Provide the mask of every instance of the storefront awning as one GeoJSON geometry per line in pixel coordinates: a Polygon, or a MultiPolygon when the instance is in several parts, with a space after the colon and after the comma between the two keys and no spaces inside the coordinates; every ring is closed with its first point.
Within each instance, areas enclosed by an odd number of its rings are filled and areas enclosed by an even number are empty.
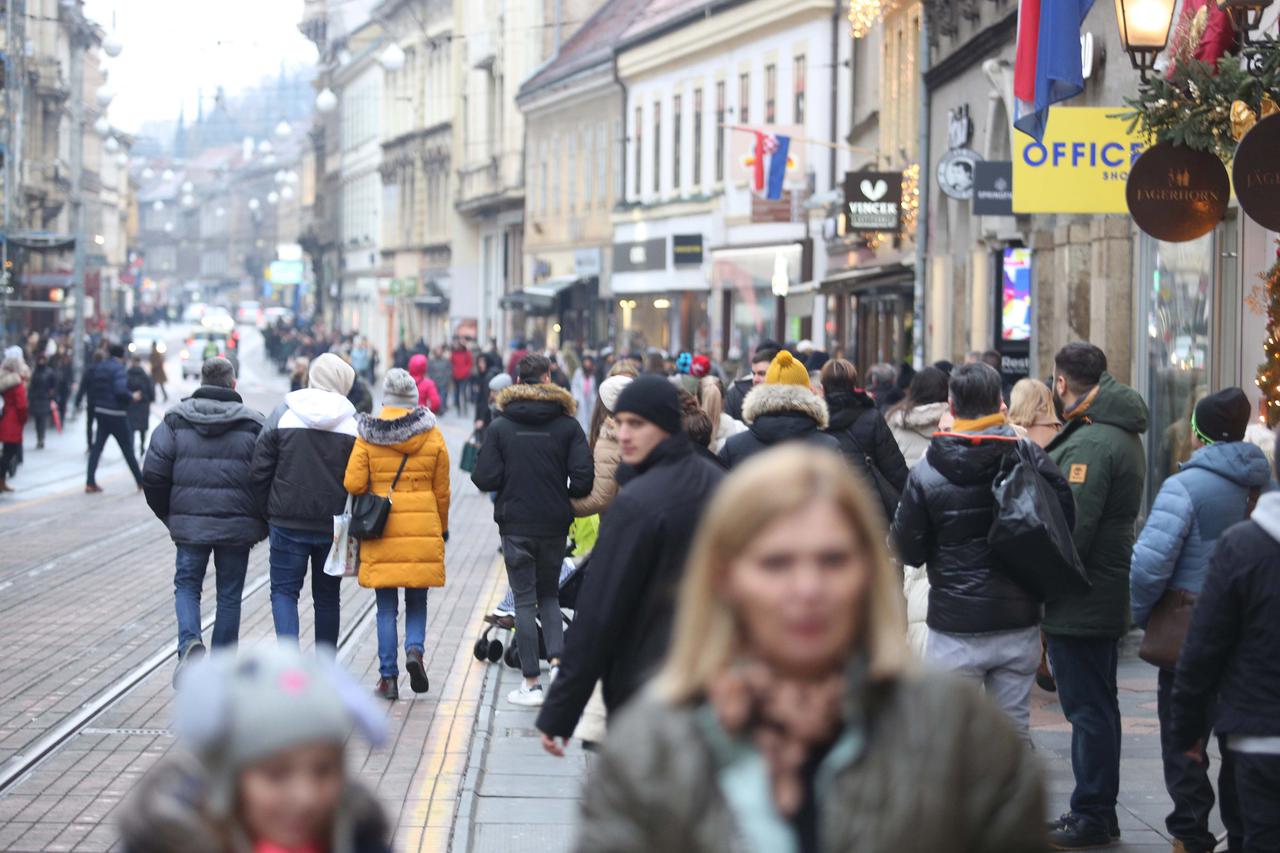
{"type": "Polygon", "coordinates": [[[850,286],[861,287],[888,284],[906,280],[914,281],[914,268],[908,264],[896,263],[854,268],[831,275],[821,282],[820,291],[828,292],[850,286]]]}
{"type": "Polygon", "coordinates": [[[710,286],[701,268],[632,272],[614,272],[610,279],[610,288],[614,296],[692,291],[710,291],[710,286]]]}
{"type": "Polygon", "coordinates": [[[578,275],[563,275],[547,279],[525,288],[524,293],[532,297],[541,299],[552,300],[563,291],[575,285],[586,282],[586,278],[578,275]]]}
{"type": "Polygon", "coordinates": [[[500,304],[504,309],[522,310],[530,313],[541,314],[551,313],[554,309],[557,297],[574,286],[588,284],[595,281],[596,276],[563,275],[547,279],[518,291],[507,294],[501,299],[500,304]]]}

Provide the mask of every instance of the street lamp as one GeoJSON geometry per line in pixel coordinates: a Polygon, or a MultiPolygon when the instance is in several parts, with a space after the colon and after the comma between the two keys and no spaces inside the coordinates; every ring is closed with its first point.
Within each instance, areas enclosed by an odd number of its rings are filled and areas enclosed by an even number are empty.
{"type": "Polygon", "coordinates": [[[116,33],[111,33],[106,35],[102,42],[102,50],[108,57],[115,58],[119,56],[122,51],[122,44],[116,33]]]}
{"type": "Polygon", "coordinates": [[[1139,72],[1144,83],[1147,79],[1147,72],[1153,69],[1158,54],[1165,49],[1172,23],[1176,0],[1114,0],[1116,14],[1122,45],[1130,57],[1133,67],[1139,72]]]}
{"type": "Polygon", "coordinates": [[[1254,40],[1250,36],[1250,31],[1259,27],[1264,11],[1273,4],[1273,0],[1217,0],[1218,7],[1229,15],[1235,31],[1239,34],[1245,44],[1252,44],[1254,40]]]}
{"type": "Polygon", "coordinates": [[[392,42],[380,53],[378,61],[387,72],[395,72],[400,70],[405,65],[406,59],[406,55],[403,49],[396,42],[392,42]]]}
{"type": "Polygon", "coordinates": [[[104,109],[110,105],[115,95],[114,89],[108,84],[105,83],[97,89],[95,93],[95,99],[99,106],[104,109]]]}
{"type": "Polygon", "coordinates": [[[318,93],[315,102],[315,106],[318,112],[325,114],[332,112],[337,107],[337,96],[330,88],[326,87],[318,93]]]}
{"type": "Polygon", "coordinates": [[[104,143],[104,150],[109,153],[117,153],[120,149],[120,144],[115,137],[109,136],[104,143]]]}
{"type": "Polygon", "coordinates": [[[101,137],[105,137],[109,135],[111,130],[111,124],[105,116],[100,116],[95,122],[93,127],[96,133],[101,137]]]}

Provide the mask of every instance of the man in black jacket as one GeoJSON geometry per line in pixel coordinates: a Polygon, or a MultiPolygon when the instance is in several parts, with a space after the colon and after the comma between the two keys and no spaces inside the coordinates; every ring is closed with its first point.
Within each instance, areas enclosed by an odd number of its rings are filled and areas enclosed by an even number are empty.
{"type": "MultiPolygon", "coordinates": [[[[890,533],[900,559],[907,565],[926,564],[930,583],[925,660],[981,684],[994,702],[1004,710],[1024,738],[1029,740],[1029,694],[1041,656],[1039,600],[1004,574],[986,540],[996,511],[992,484],[1002,464],[1019,440],[1002,413],[1001,377],[985,363],[957,367],[949,383],[951,410],[956,419],[952,431],[935,435],[923,459],[912,469],[890,533]]],[[[1069,523],[1074,523],[1074,505],[1069,486],[1048,455],[1032,443],[1038,471],[1053,488],[1069,523]]]]}
{"type": "Polygon", "coordinates": [[[785,442],[800,441],[839,451],[839,442],[825,431],[829,425],[828,409],[823,399],[813,392],[807,368],[784,349],[774,357],[766,372],[765,382],[751,390],[743,404],[743,418],[749,429],[730,437],[720,451],[720,459],[731,470],[754,454],[785,442]]]}
{"type": "Polygon", "coordinates": [[[519,383],[500,392],[495,402],[499,413],[488,428],[471,479],[481,491],[496,492],[494,516],[499,527],[509,583],[515,598],[516,641],[524,682],[507,696],[514,705],[541,706],[544,697],[539,681],[539,648],[535,615],[541,621],[547,657],[554,667],[558,663],[564,643],[558,597],[558,584],[568,530],[573,518],[570,499],[589,495],[594,482],[594,465],[590,448],[575,415],[577,406],[568,391],[550,383],[551,364],[547,358],[536,354],[523,356],[516,367],[519,383]]]}
{"type": "Polygon", "coordinates": [[[764,384],[769,367],[780,347],[771,341],[765,341],[760,344],[752,355],[750,365],[750,374],[731,383],[724,397],[724,411],[736,420],[743,420],[743,407],[746,396],[754,387],[764,384]]]}
{"type": "Polygon", "coordinates": [[[681,428],[681,407],[675,387],[659,376],[642,376],[627,385],[614,408],[622,460],[630,469],[631,478],[621,486],[604,522],[583,581],[560,672],[537,721],[546,750],[561,756],[564,742],[571,736],[597,681],[603,678],[603,697],[610,712],[616,711],[636,693],[664,657],[670,641],[677,589],[701,514],[725,474],[714,463],[698,455],[681,428]]]}
{"type": "Polygon", "coordinates": [[[308,387],[290,392],[270,416],[258,438],[252,462],[252,483],[260,511],[269,521],[272,616],[277,637],[297,639],[299,632],[297,603],[310,562],[316,645],[337,649],[340,615],[340,578],[324,574],[323,566],[333,541],[333,517],[344,511],[347,495],[343,482],[348,459],[356,437],[355,409],[347,398],[355,378],[355,370],[338,356],[324,352],[309,365],[308,387]]]}
{"type": "Polygon", "coordinates": [[[87,374],[89,406],[97,428],[89,452],[85,492],[90,494],[103,492],[96,482],[96,470],[107,439],[114,436],[135,479],[139,492],[143,487],[142,475],[134,453],[127,418],[127,408],[131,400],[142,400],[142,393],[128,389],[127,369],[124,364],[124,348],[116,343],[109,347],[108,357],[97,364],[87,374]]]}
{"type": "Polygon", "coordinates": [[[826,432],[837,439],[842,453],[854,468],[865,476],[868,486],[878,498],[885,514],[885,523],[891,522],[908,476],[908,468],[898,444],[872,397],[859,387],[859,377],[855,365],[842,358],[826,361],[820,372],[823,396],[828,408],[830,421],[826,432]]]}
{"type": "Polygon", "coordinates": [[[175,605],[178,624],[179,666],[205,652],[201,634],[201,590],[210,555],[215,559],[217,607],[212,640],[213,648],[232,646],[238,641],[241,599],[251,547],[268,535],[250,480],[254,447],[264,421],[262,414],[245,406],[235,389],[235,371],[229,360],[219,357],[203,362],[200,388],[168,412],[153,436],[143,469],[145,497],[152,510],[166,525],[176,546],[175,605]]]}
{"type": "Polygon", "coordinates": [[[1173,690],[1171,745],[1204,763],[1203,733],[1212,727],[1218,734],[1222,759],[1219,780],[1220,812],[1229,836],[1229,850],[1280,850],[1280,654],[1280,493],[1270,492],[1260,498],[1250,520],[1233,526],[1220,538],[1196,604],[1186,641],[1179,658],[1173,690]],[[1216,698],[1216,713],[1209,717],[1216,698]]]}

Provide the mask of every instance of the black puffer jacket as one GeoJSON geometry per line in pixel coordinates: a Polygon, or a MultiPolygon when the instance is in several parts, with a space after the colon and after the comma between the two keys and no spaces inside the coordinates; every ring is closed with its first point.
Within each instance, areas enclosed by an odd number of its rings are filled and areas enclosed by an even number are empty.
{"type": "Polygon", "coordinates": [[[900,493],[905,487],[909,471],[897,442],[872,398],[863,391],[829,393],[825,398],[830,414],[830,425],[826,432],[837,439],[842,453],[855,469],[865,474],[874,486],[874,476],[867,469],[868,458],[883,477],[900,493]]]}
{"type": "Polygon", "coordinates": [[[253,458],[252,483],[260,509],[270,523],[284,528],[324,533],[332,533],[333,517],[344,510],[347,494],[343,480],[356,435],[355,409],[343,395],[315,388],[307,388],[290,392],[267,420],[258,439],[253,458]]]}
{"type": "Polygon", "coordinates": [[[800,441],[839,451],[839,443],[834,437],[823,432],[830,424],[826,403],[808,388],[796,385],[766,384],[754,387],[743,403],[743,418],[749,429],[729,438],[719,454],[723,463],[731,470],[752,455],[784,442],[800,441]]]}
{"type": "MultiPolygon", "coordinates": [[[[1013,449],[1016,435],[1008,426],[998,426],[982,432],[936,434],[922,461],[911,470],[890,534],[901,560],[908,565],[927,565],[930,585],[927,624],[931,629],[946,633],[971,634],[1020,629],[1038,624],[1041,618],[1038,600],[1003,574],[986,540],[994,518],[993,481],[1006,454],[1013,449]]],[[[1071,492],[1059,469],[1039,447],[1031,444],[1039,472],[1054,488],[1069,523],[1074,524],[1075,511],[1071,492]]],[[[1027,554],[1027,560],[1035,560],[1037,555],[1027,554]]]]}
{"type": "Polygon", "coordinates": [[[724,397],[724,411],[736,420],[742,421],[743,417],[743,407],[746,396],[753,388],[753,381],[751,375],[736,380],[731,383],[724,397]]]}
{"type": "Polygon", "coordinates": [[[87,390],[89,406],[94,410],[95,414],[124,417],[130,398],[126,368],[122,361],[113,357],[109,357],[87,369],[84,380],[84,386],[87,390]]]}
{"type": "Polygon", "coordinates": [[[202,385],[193,395],[168,411],[153,435],[143,466],[143,481],[146,500],[156,516],[165,522],[175,543],[250,546],[266,537],[266,526],[249,481],[255,442],[263,426],[263,415],[243,405],[240,397],[234,390],[202,385]]]}
{"type": "Polygon", "coordinates": [[[613,712],[634,695],[665,657],[672,632],[676,595],[698,522],[725,472],[709,460],[700,457],[687,435],[677,434],[662,441],[642,463],[621,476],[630,478],[621,488],[606,516],[578,597],[575,621],[568,632],[560,673],[548,695],[537,724],[541,731],[558,736],[571,736],[597,681],[602,679],[605,705],[613,712]]]}
{"type": "Polygon", "coordinates": [[[127,417],[130,430],[148,430],[150,423],[150,407],[154,399],[154,387],[149,375],[144,367],[138,366],[128,368],[126,375],[127,386],[131,395],[136,392],[141,395],[141,399],[130,398],[127,407],[127,417]]]}
{"type": "Polygon", "coordinates": [[[564,537],[574,517],[569,499],[584,497],[592,492],[594,467],[591,451],[581,426],[575,418],[576,404],[569,392],[553,384],[514,385],[500,392],[495,402],[499,412],[488,428],[471,479],[480,491],[497,492],[494,517],[503,536],[564,537]]]}
{"type": "Polygon", "coordinates": [[[1179,658],[1173,690],[1172,745],[1180,750],[1190,747],[1210,726],[1222,735],[1280,736],[1280,578],[1280,493],[1272,492],[1261,496],[1250,520],[1233,526],[1220,537],[1203,587],[1196,602],[1186,643],[1179,658]],[[1213,720],[1207,716],[1214,697],[1218,704],[1213,720]]]}

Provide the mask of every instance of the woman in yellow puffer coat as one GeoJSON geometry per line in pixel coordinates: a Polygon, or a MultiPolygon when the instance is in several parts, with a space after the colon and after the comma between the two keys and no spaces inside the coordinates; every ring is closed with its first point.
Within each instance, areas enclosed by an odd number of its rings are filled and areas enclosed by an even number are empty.
{"type": "Polygon", "coordinates": [[[390,491],[392,506],[381,538],[361,541],[359,584],[376,590],[379,681],[375,693],[383,699],[398,700],[398,659],[397,612],[400,588],[404,590],[406,667],[414,693],[425,693],[429,687],[423,656],[425,638],[428,588],[442,586],[445,581],[445,558],[450,500],[450,464],[446,445],[431,410],[418,406],[417,384],[405,370],[389,369],[383,383],[383,407],[378,416],[360,415],[357,422],[357,436],[345,473],[344,486],[354,496],[372,491],[385,497],[390,491]],[[402,460],[406,464],[393,490],[392,486],[402,460]]]}

